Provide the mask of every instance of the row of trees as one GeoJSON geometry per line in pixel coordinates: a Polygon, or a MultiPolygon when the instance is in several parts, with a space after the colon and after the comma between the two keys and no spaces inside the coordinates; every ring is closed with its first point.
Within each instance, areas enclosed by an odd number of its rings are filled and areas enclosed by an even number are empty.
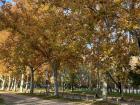
{"type": "Polygon", "coordinates": [[[129,72],[130,68],[129,63],[131,55],[138,55],[138,48],[137,39],[139,39],[139,16],[140,18],[139,9],[140,4],[138,0],[81,0],[65,1],[61,0],[57,1],[39,0],[16,0],[12,2],[8,3],[3,0],[1,0],[2,3],[0,11],[0,29],[8,31],[9,35],[5,42],[2,42],[0,46],[0,56],[1,60],[5,65],[8,71],[24,74],[28,67],[30,72],[31,82],[31,93],[33,93],[34,87],[34,73],[41,68],[43,64],[49,65],[49,68],[53,74],[54,80],[54,87],[55,91],[54,95],[58,96],[58,71],[67,68],[71,73],[75,73],[81,66],[86,68],[92,74],[96,75],[97,81],[97,88],[101,90],[101,83],[105,89],[108,77],[110,79],[116,84],[117,87],[121,89],[123,83],[124,85],[128,80],[127,76],[129,72]]]}

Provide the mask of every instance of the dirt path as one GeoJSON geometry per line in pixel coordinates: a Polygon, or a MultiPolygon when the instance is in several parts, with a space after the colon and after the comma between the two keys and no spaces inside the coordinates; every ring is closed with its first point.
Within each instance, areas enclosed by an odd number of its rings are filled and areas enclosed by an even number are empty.
{"type": "MultiPolygon", "coordinates": [[[[88,104],[87,103],[73,102],[64,101],[56,100],[45,100],[35,97],[31,97],[27,96],[19,95],[12,93],[2,93],[0,92],[1,97],[5,100],[5,105],[7,105],[92,105],[88,103],[88,104]]],[[[135,101],[137,102],[121,102],[120,105],[140,105],[140,101],[135,101]]]]}
{"type": "Polygon", "coordinates": [[[1,93],[1,97],[5,100],[6,105],[87,105],[85,103],[81,104],[83,103],[73,102],[67,102],[56,100],[44,100],[36,97],[32,97],[19,95],[8,93],[1,93]]]}

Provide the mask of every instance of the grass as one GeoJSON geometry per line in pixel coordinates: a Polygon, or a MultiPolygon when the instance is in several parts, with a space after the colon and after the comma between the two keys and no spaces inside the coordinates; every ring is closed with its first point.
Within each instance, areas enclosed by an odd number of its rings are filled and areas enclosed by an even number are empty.
{"type": "Polygon", "coordinates": [[[70,93],[72,93],[85,94],[94,95],[95,93],[95,91],[89,90],[74,90],[74,91],[70,93]]]}
{"type": "MultiPolygon", "coordinates": [[[[93,95],[95,94],[95,90],[81,89],[76,89],[73,91],[70,90],[72,89],[65,89],[64,93],[71,93],[80,94],[93,95]]],[[[45,91],[45,89],[43,88],[36,88],[35,91],[45,91]]],[[[61,88],[59,91],[59,92],[63,92],[61,88]]],[[[52,92],[53,92],[53,91],[52,90],[52,92]]]]}
{"type": "MultiPolygon", "coordinates": [[[[131,99],[140,100],[140,94],[131,94],[133,93],[130,94],[124,93],[123,97],[124,95],[124,99],[131,99]]],[[[122,96],[118,93],[117,92],[109,94],[109,96],[114,97],[120,97],[122,96]]]]}

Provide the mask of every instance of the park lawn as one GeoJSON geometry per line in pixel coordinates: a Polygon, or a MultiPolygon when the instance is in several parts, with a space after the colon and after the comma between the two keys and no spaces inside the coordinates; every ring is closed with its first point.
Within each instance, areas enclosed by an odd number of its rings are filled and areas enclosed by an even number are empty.
{"type": "MultiPolygon", "coordinates": [[[[140,100],[140,94],[128,94],[124,93],[124,99],[129,99],[140,100]]],[[[112,93],[107,96],[116,97],[120,97],[122,96],[118,93],[112,93]]]]}
{"type": "Polygon", "coordinates": [[[84,94],[93,95],[96,93],[95,91],[91,90],[74,90],[72,93],[84,94]]]}
{"type": "MultiPolygon", "coordinates": [[[[95,90],[81,89],[76,89],[72,91],[71,89],[65,89],[64,93],[71,93],[80,94],[93,95],[96,93],[95,90]]],[[[45,93],[45,88],[35,88],[35,91],[44,91],[45,93]]],[[[59,92],[62,93],[63,93],[62,89],[60,89],[59,92]]],[[[51,90],[50,90],[50,92],[55,92],[51,90]]]]}

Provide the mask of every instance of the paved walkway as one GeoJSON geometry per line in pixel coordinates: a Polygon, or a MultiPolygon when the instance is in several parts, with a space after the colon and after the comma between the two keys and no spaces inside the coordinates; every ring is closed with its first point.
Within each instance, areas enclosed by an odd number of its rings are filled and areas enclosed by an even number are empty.
{"type": "Polygon", "coordinates": [[[54,100],[44,100],[36,97],[32,97],[19,95],[8,93],[1,93],[1,97],[5,100],[6,105],[91,105],[89,104],[77,102],[66,102],[68,101],[64,102],[66,101],[54,100]]]}

